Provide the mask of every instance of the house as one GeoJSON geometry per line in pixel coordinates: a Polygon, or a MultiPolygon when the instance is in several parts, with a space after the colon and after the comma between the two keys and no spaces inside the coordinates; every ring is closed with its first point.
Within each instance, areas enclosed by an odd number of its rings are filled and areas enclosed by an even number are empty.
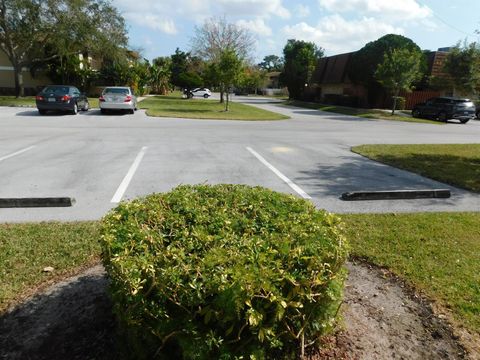
{"type": "Polygon", "coordinates": [[[279,71],[275,71],[271,72],[268,72],[265,76],[265,80],[260,90],[262,94],[270,96],[277,95],[288,95],[288,91],[285,87],[281,87],[280,84],[280,76],[281,72],[279,71]]]}
{"type": "MultiPolygon", "coordinates": [[[[33,72],[27,68],[23,68],[22,75],[23,75],[24,93],[27,96],[36,94],[45,86],[53,83],[44,70],[37,70],[33,72]]],[[[15,88],[14,69],[6,54],[0,49],[0,95],[15,95],[15,88]]],[[[77,58],[80,60],[79,67],[80,69],[84,69],[86,65],[94,71],[100,71],[102,63],[101,59],[96,59],[87,54],[79,53],[77,58]]]]}
{"type": "MultiPolygon", "coordinates": [[[[0,50],[0,95],[15,95],[15,86],[14,69],[6,54],[0,50]]],[[[25,93],[25,95],[35,95],[38,91],[46,85],[53,83],[51,81],[45,73],[41,71],[36,71],[34,75],[29,69],[23,67],[22,71],[25,93]]]]}
{"type": "Polygon", "coordinates": [[[350,52],[333,56],[321,58],[318,62],[306,91],[307,96],[311,100],[334,103],[340,105],[361,106],[365,106],[364,102],[358,102],[367,96],[366,90],[363,86],[354,84],[348,76],[348,64],[354,52],[350,52]]]}
{"type": "MultiPolygon", "coordinates": [[[[369,94],[367,88],[362,85],[354,84],[348,76],[348,64],[352,56],[356,52],[351,52],[322,58],[318,62],[310,81],[305,96],[311,100],[338,105],[361,107],[374,107],[389,108],[391,105],[391,96],[384,91],[373,94],[369,94]]],[[[401,96],[405,97],[406,101],[405,108],[410,109],[416,104],[424,101],[429,98],[442,95],[452,95],[450,89],[446,88],[442,89],[425,87],[408,93],[402,93],[401,96]]],[[[428,71],[428,76],[440,79],[444,79],[449,76],[443,72],[443,67],[447,54],[444,48],[427,53],[428,71]]]]}

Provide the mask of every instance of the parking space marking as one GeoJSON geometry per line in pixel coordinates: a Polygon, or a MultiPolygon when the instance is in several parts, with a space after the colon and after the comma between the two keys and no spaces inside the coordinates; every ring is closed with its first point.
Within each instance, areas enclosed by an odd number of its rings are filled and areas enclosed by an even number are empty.
{"type": "Polygon", "coordinates": [[[36,147],[35,146],[31,146],[26,148],[13,153],[5,156],[4,157],[0,157],[0,162],[4,160],[8,159],[17,155],[19,155],[32,149],[36,147]]]}
{"type": "Polygon", "coordinates": [[[121,183],[116,192],[111,200],[111,203],[119,203],[121,200],[140,163],[147,150],[147,147],[142,147],[141,151],[139,152],[130,168],[128,172],[121,183]]]}
{"type": "Polygon", "coordinates": [[[304,199],[311,199],[311,197],[297,185],[284,175],[277,169],[266,160],[259,154],[256,151],[249,147],[245,148],[253,155],[262,163],[273,172],[304,199]]]}

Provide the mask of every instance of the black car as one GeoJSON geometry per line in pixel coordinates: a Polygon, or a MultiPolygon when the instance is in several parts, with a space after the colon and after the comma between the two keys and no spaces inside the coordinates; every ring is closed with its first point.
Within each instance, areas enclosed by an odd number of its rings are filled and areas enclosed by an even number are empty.
{"type": "Polygon", "coordinates": [[[44,88],[36,97],[36,105],[38,110],[41,115],[45,114],[49,111],[55,111],[68,112],[73,114],[77,114],[79,110],[86,111],[89,109],[89,104],[87,96],[81,93],[80,90],[73,86],[63,85],[51,85],[44,88]]]}
{"type": "Polygon", "coordinates": [[[446,122],[450,119],[458,119],[462,124],[466,123],[470,120],[475,118],[476,114],[476,109],[474,103],[470,100],[465,98],[445,97],[438,97],[427,100],[425,103],[416,104],[412,110],[412,117],[421,117],[432,118],[441,121],[446,122]]]}

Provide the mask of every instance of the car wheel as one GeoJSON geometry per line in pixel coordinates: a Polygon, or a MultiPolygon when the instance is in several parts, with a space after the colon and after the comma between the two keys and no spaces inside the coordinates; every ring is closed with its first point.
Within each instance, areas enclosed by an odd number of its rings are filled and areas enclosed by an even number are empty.
{"type": "Polygon", "coordinates": [[[205,94],[202,96],[206,99],[208,99],[209,95],[207,94],[205,94]]]}
{"type": "Polygon", "coordinates": [[[420,118],[421,117],[421,113],[420,113],[419,109],[413,109],[412,112],[412,117],[416,118],[420,118]]]}
{"type": "Polygon", "coordinates": [[[89,103],[90,102],[86,101],[84,107],[83,106],[82,111],[86,111],[85,112],[89,110],[89,103]]]}
{"type": "Polygon", "coordinates": [[[71,112],[73,115],[77,115],[78,113],[78,107],[77,103],[74,103],[74,104],[73,108],[71,112]]]}
{"type": "Polygon", "coordinates": [[[459,121],[463,124],[466,124],[470,119],[464,119],[462,120],[459,121]]]}
{"type": "Polygon", "coordinates": [[[42,115],[46,115],[47,111],[43,109],[38,109],[39,114],[42,115]]]}
{"type": "Polygon", "coordinates": [[[133,109],[131,109],[127,112],[130,114],[134,114],[135,110],[133,109]]]}
{"type": "Polygon", "coordinates": [[[446,122],[448,121],[448,117],[446,113],[442,111],[443,112],[441,112],[437,115],[437,119],[442,122],[446,122]]]}

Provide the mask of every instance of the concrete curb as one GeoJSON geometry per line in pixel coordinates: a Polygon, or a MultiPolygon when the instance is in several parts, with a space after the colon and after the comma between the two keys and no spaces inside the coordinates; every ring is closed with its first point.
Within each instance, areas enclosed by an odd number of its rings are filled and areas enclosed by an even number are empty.
{"type": "Polygon", "coordinates": [[[449,189],[427,189],[425,190],[404,190],[382,191],[368,191],[348,192],[341,194],[341,199],[346,201],[369,200],[384,200],[407,199],[437,198],[450,198],[451,194],[449,189]]]}
{"type": "Polygon", "coordinates": [[[75,202],[75,198],[63,197],[50,197],[48,198],[0,198],[0,208],[20,208],[43,207],[71,207],[75,202]]]}

